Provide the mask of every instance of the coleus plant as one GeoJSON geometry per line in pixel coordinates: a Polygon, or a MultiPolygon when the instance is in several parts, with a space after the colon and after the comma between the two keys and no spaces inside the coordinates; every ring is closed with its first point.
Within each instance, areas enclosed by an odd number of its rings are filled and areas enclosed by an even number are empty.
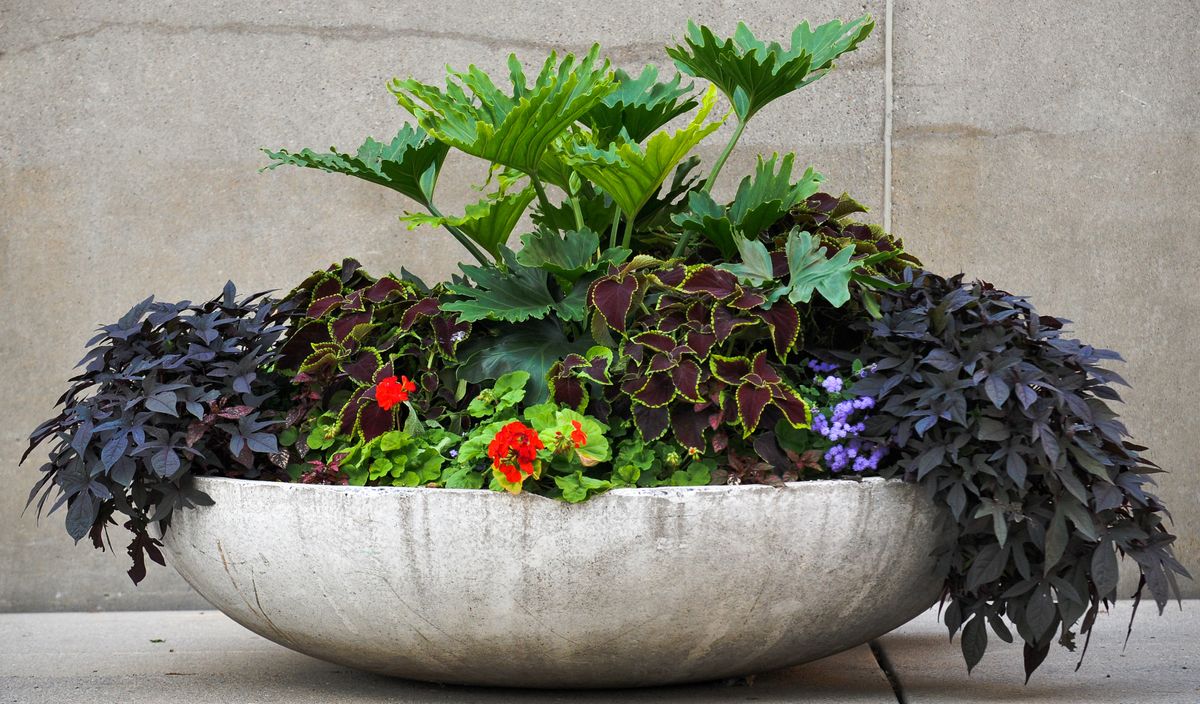
{"type": "Polygon", "coordinates": [[[868,37],[875,23],[867,17],[796,27],[787,46],[762,40],[741,24],[730,38],[695,24],[667,54],[680,73],[667,78],[653,64],[633,73],[612,69],[596,45],[582,57],[550,55],[532,77],[514,56],[503,81],[475,67],[449,71],[444,85],[396,79],[388,87],[413,118],[389,141],[366,140],[355,152],[266,150],[270,170],[287,164],[349,175],[396,191],[424,210],[401,216],[411,229],[430,225],[446,229],[474,260],[449,281],[430,287],[409,273],[371,277],[352,258],[314,273],[278,302],[225,296],[204,306],[143,304],[100,338],[60,415],[35,431],[32,442],[57,441],[33,496],[58,488],[72,535],[98,537],[115,510],[129,515],[139,579],[142,551],[159,558],[146,526],[180,507],[207,500],[181,480],[189,473],[218,473],[311,483],[531,491],[574,503],[615,487],[790,481],[871,473],[920,483],[953,516],[957,533],[940,551],[950,632],[961,629],[968,667],[977,664],[991,631],[1008,640],[1007,618],[1025,643],[1027,673],[1040,664],[1055,633],[1072,648],[1074,623],[1088,633],[1098,607],[1114,595],[1116,549],[1134,560],[1160,608],[1182,568],[1172,557],[1161,504],[1143,489],[1151,470],[1106,404],[1119,378],[1097,364],[1111,356],[1060,336],[1058,320],[1037,316],[1026,302],[982,284],[937,278],[883,228],[856,220],[866,209],[850,196],[824,193],[824,177],[789,154],[761,157],[726,200],[713,187],[750,121],[765,106],[822,77],[868,37]],[[455,151],[487,162],[482,198],[458,213],[443,213],[434,200],[440,170],[455,151]],[[729,136],[714,161],[704,166],[696,149],[725,128],[729,136]]]}

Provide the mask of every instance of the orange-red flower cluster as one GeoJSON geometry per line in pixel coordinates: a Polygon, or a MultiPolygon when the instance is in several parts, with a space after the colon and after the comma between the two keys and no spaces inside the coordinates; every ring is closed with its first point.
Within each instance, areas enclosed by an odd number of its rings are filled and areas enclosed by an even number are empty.
{"type": "Polygon", "coordinates": [[[587,444],[587,435],[583,432],[581,424],[578,420],[572,420],[571,422],[574,428],[570,434],[570,438],[576,449],[580,448],[587,444]]]}
{"type": "Polygon", "coordinates": [[[489,445],[487,454],[492,460],[494,468],[502,473],[509,482],[515,484],[522,482],[524,477],[534,474],[534,463],[537,451],[545,448],[535,430],[518,421],[513,421],[504,426],[495,436],[489,445]]]}
{"type": "Polygon", "coordinates": [[[410,393],[416,391],[416,385],[406,376],[401,376],[399,382],[396,376],[391,376],[380,380],[376,386],[376,399],[382,410],[389,411],[395,404],[408,401],[410,393]]]}

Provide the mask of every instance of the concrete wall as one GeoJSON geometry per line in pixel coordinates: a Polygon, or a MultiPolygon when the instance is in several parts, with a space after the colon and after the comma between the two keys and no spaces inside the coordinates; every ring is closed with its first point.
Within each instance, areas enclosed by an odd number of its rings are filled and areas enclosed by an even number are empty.
{"type": "MultiPolygon", "coordinates": [[[[375,270],[406,268],[431,279],[448,275],[461,254],[453,240],[432,231],[405,232],[395,217],[408,204],[390,192],[349,179],[296,170],[258,174],[260,146],[355,146],[364,135],[390,136],[404,117],[383,85],[393,75],[435,78],[444,63],[499,69],[508,51],[536,61],[549,49],[583,50],[598,38],[618,64],[631,68],[663,59],[660,46],[677,38],[689,16],[728,31],[739,18],[779,36],[802,15],[817,21],[869,11],[880,20],[876,35],[829,78],[768,108],[753,124],[726,174],[742,173],[757,152],[789,149],[830,177],[831,188],[854,192],[936,269],[969,272],[1031,296],[1045,311],[1072,318],[1081,337],[1127,354],[1128,424],[1167,470],[1161,492],[1175,512],[1184,562],[1200,568],[1200,484],[1192,461],[1199,429],[1193,401],[1200,393],[1193,351],[1200,347],[1197,232],[1200,228],[1200,59],[1195,51],[1200,15],[1193,0],[1163,0],[1131,6],[1114,0],[1089,3],[819,0],[794,7],[780,2],[652,3],[623,0],[595,3],[240,3],[77,2],[16,0],[0,11],[0,466],[0,611],[184,607],[203,604],[170,570],[157,570],[136,590],[124,577],[125,558],[70,544],[57,515],[39,525],[19,513],[38,462],[16,468],[26,435],[49,411],[91,330],[151,292],[166,299],[210,297],[230,277],[247,290],[288,286],[313,269],[352,254],[375,270]]],[[[446,211],[457,210],[471,195],[464,182],[480,175],[479,162],[458,154],[449,163],[440,188],[446,211]]]]}

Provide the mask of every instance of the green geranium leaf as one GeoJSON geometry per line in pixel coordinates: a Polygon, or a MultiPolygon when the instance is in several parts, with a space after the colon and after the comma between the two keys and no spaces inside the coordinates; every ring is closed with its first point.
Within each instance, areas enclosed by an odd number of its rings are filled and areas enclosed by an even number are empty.
{"type": "Polygon", "coordinates": [[[674,132],[663,131],[652,135],[644,147],[634,142],[622,142],[601,150],[592,144],[576,142],[567,147],[565,159],[577,171],[607,192],[629,218],[633,218],[647,201],[654,195],[676,166],[701,140],[720,126],[724,118],[705,123],[716,102],[715,90],[710,87],[703,98],[697,114],[688,126],[674,132]]]}
{"type": "Polygon", "coordinates": [[[850,299],[849,283],[852,273],[860,264],[850,261],[855,251],[854,245],[848,245],[831,258],[826,257],[825,248],[819,245],[819,241],[808,233],[793,231],[789,237],[786,248],[790,279],[786,291],[789,301],[808,303],[814,291],[818,292],[836,308],[844,304],[850,299]]]}
{"type": "Polygon", "coordinates": [[[832,68],[834,59],[856,48],[872,31],[874,23],[869,14],[847,23],[835,20],[811,30],[807,21],[793,30],[790,49],[785,49],[775,41],[767,44],[757,38],[744,23],[740,23],[732,38],[718,39],[711,29],[690,22],[684,45],[666,48],[668,53],[682,72],[708,80],[718,87],[731,102],[740,120],[745,122],[766,104],[818,79],[832,68]]]}
{"type": "Polygon", "coordinates": [[[677,75],[669,82],[657,82],[658,67],[647,64],[636,79],[619,68],[615,73],[617,87],[585,115],[583,121],[592,128],[597,142],[602,144],[620,141],[641,142],[672,119],[694,108],[697,103],[689,94],[693,84],[681,85],[681,76],[677,75]]]}
{"type": "Polygon", "coordinates": [[[599,46],[595,44],[581,61],[569,54],[559,63],[554,52],[548,57],[533,85],[529,86],[522,66],[512,54],[509,59],[512,94],[500,90],[486,73],[473,66],[462,72],[451,71],[445,90],[410,79],[392,81],[389,87],[401,105],[412,113],[423,128],[435,138],[466,153],[531,174],[537,173],[541,160],[552,143],[573,124],[585,115],[616,87],[608,62],[597,63],[599,46]]]}
{"type": "Polygon", "coordinates": [[[306,148],[298,152],[262,150],[273,161],[262,170],[273,169],[283,165],[289,165],[319,169],[327,172],[346,174],[393,189],[424,205],[428,205],[432,198],[437,178],[449,146],[429,137],[422,129],[405,124],[389,144],[383,144],[369,137],[353,155],[340,152],[333,146],[328,153],[318,153],[306,148]]]}
{"type": "Polygon", "coordinates": [[[590,341],[569,341],[560,326],[550,321],[540,321],[509,327],[503,336],[494,339],[483,337],[473,338],[471,343],[458,353],[462,363],[459,369],[459,376],[474,384],[498,378],[505,373],[517,370],[527,371],[530,375],[525,402],[536,404],[546,401],[548,390],[546,375],[553,364],[572,353],[581,353],[588,348],[590,341]]]}
{"type": "Polygon", "coordinates": [[[689,195],[689,209],[673,218],[674,222],[687,230],[699,233],[716,245],[726,259],[731,258],[738,249],[737,236],[753,239],[784,216],[794,207],[816,193],[824,177],[809,167],[798,182],[791,182],[794,155],[789,153],[781,159],[774,154],[767,160],[759,158],[754,174],[743,179],[739,185],[734,200],[726,206],[720,206],[704,191],[692,191],[689,195]]]}
{"type": "Polygon", "coordinates": [[[523,247],[517,255],[517,261],[526,266],[546,270],[570,282],[574,282],[594,268],[592,261],[599,246],[599,235],[588,229],[559,233],[545,229],[521,236],[523,247]]]}
{"type": "Polygon", "coordinates": [[[501,190],[489,195],[479,202],[466,206],[464,216],[437,216],[418,213],[408,213],[400,219],[409,224],[410,230],[421,224],[440,226],[446,225],[457,228],[499,260],[500,249],[504,246],[535,194],[532,184],[518,190],[501,190]]]}
{"type": "Polygon", "coordinates": [[[572,503],[578,503],[584,501],[590,496],[608,490],[613,486],[610,481],[584,476],[580,470],[570,475],[554,477],[555,483],[562,492],[562,499],[572,503]]]}
{"type": "Polygon", "coordinates": [[[549,290],[546,271],[519,264],[510,249],[502,248],[499,253],[507,268],[459,264],[462,271],[474,282],[474,286],[461,282],[450,283],[445,286],[451,292],[465,299],[441,304],[442,310],[457,312],[461,320],[471,322],[485,319],[517,322],[545,317],[556,303],[549,290]]]}

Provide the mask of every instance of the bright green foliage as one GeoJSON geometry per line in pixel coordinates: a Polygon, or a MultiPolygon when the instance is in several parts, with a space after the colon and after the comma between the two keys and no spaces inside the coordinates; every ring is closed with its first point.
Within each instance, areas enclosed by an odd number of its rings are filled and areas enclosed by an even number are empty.
{"type": "Polygon", "coordinates": [[[501,190],[490,194],[482,200],[465,208],[465,215],[457,217],[438,216],[416,213],[408,213],[400,219],[408,223],[410,230],[422,224],[456,227],[494,257],[500,259],[500,248],[506,243],[535,194],[531,185],[518,190],[501,190]]]}
{"type": "Polygon", "coordinates": [[[608,490],[613,486],[612,482],[591,477],[584,476],[580,470],[570,475],[553,477],[555,484],[561,491],[561,497],[571,503],[579,503],[594,495],[608,490]]]}
{"type": "Polygon", "coordinates": [[[421,126],[438,140],[469,154],[531,174],[536,174],[543,156],[552,143],[575,122],[579,120],[616,88],[608,62],[597,63],[599,48],[596,44],[579,62],[569,53],[560,63],[554,53],[550,54],[532,86],[528,85],[522,66],[514,55],[509,58],[511,94],[499,89],[488,75],[472,65],[466,72],[450,71],[445,90],[410,79],[391,81],[390,88],[400,104],[414,115],[421,126]]]}
{"type": "Polygon", "coordinates": [[[462,320],[475,321],[487,319],[517,322],[545,317],[556,303],[547,286],[547,274],[544,270],[529,267],[519,264],[510,250],[502,249],[501,256],[506,265],[505,269],[488,266],[459,265],[475,285],[452,283],[447,285],[448,290],[465,298],[443,304],[443,310],[457,312],[462,320]]]}
{"type": "Polygon", "coordinates": [[[754,175],[745,177],[740,183],[733,201],[725,206],[718,205],[706,191],[691,191],[689,198],[689,209],[674,216],[674,222],[687,230],[699,233],[716,245],[724,258],[729,259],[738,251],[737,236],[753,239],[784,216],[795,206],[816,193],[824,177],[809,167],[797,183],[790,180],[795,156],[789,153],[781,158],[774,154],[766,161],[759,157],[754,175]]]}
{"type": "Polygon", "coordinates": [[[715,90],[710,88],[702,100],[699,110],[689,125],[674,132],[663,131],[653,135],[644,147],[634,142],[624,142],[601,149],[592,144],[573,144],[568,147],[565,160],[581,174],[596,184],[616,202],[628,218],[634,218],[646,202],[654,195],[676,166],[705,137],[717,129],[724,119],[706,122],[716,102],[715,90]]]}
{"type": "Polygon", "coordinates": [[[792,34],[790,48],[786,49],[776,42],[766,43],[758,39],[744,23],[739,23],[733,37],[721,40],[709,28],[689,23],[685,45],[666,49],[681,71],[710,81],[720,89],[732,103],[740,121],[745,122],[766,104],[818,79],[831,69],[835,58],[856,48],[872,31],[874,23],[868,14],[848,23],[835,20],[811,30],[807,21],[798,26],[792,34]]]}
{"type": "Polygon", "coordinates": [[[547,229],[543,229],[522,236],[522,249],[517,255],[517,261],[524,266],[543,269],[570,282],[576,281],[582,276],[593,269],[593,262],[600,243],[599,235],[588,229],[560,233],[547,229]]]}
{"type": "Polygon", "coordinates": [[[426,206],[431,202],[439,171],[449,149],[448,145],[431,138],[421,129],[405,124],[389,144],[384,144],[368,137],[354,155],[339,152],[332,146],[329,153],[318,153],[306,148],[297,153],[281,150],[277,151],[263,150],[272,161],[264,170],[289,165],[320,169],[327,172],[351,175],[395,190],[426,206]]]}
{"type": "Polygon", "coordinates": [[[403,431],[394,429],[367,442],[360,442],[337,454],[340,458],[340,468],[349,478],[351,485],[386,485],[411,487],[438,481],[448,458],[448,452],[458,441],[454,435],[439,430],[427,431],[415,436],[403,431]]]}
{"type": "Polygon", "coordinates": [[[853,246],[847,246],[830,258],[826,256],[825,249],[819,245],[819,241],[806,232],[792,231],[785,248],[789,270],[789,282],[786,288],[786,295],[790,301],[806,303],[810,301],[815,290],[835,307],[843,306],[850,298],[849,283],[852,273],[860,264],[851,260],[855,250],[853,246]]]}
{"type": "Polygon", "coordinates": [[[515,414],[515,408],[524,398],[526,394],[526,386],[530,378],[530,374],[522,370],[517,370],[503,375],[497,379],[492,389],[483,390],[467,407],[468,414],[477,418],[500,417],[507,417],[515,414]]]}
{"type": "Polygon", "coordinates": [[[677,75],[669,82],[657,82],[658,67],[647,64],[636,79],[619,68],[615,73],[617,88],[588,112],[583,121],[592,128],[595,141],[600,144],[622,141],[641,142],[672,119],[696,107],[697,103],[690,95],[692,84],[681,85],[681,76],[677,75]]]}

